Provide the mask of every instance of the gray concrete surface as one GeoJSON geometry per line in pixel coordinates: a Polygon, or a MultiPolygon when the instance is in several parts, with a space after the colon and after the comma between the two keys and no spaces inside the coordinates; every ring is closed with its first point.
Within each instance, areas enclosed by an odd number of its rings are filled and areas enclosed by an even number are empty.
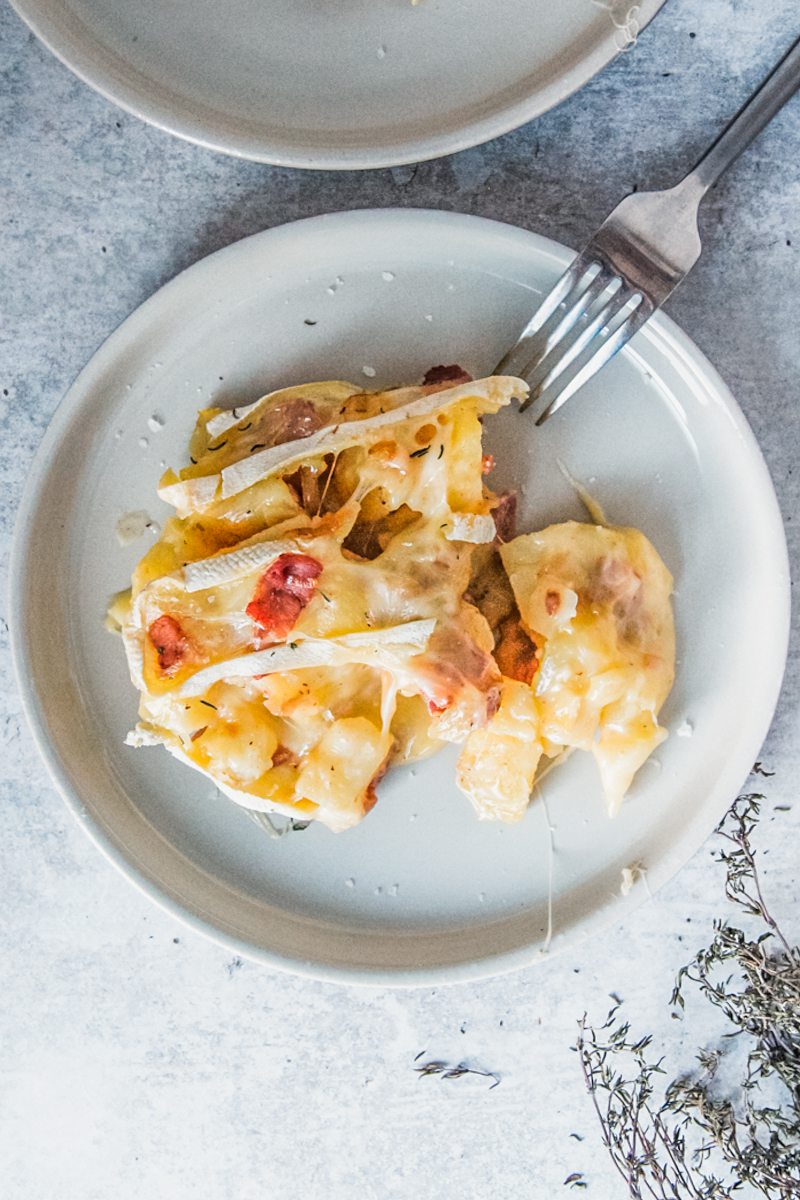
{"type": "MultiPolygon", "coordinates": [[[[674,972],[705,936],[721,905],[722,880],[708,843],[666,889],[603,942],[507,979],[420,992],[360,991],[270,974],[185,931],[117,876],[73,824],[37,759],[14,693],[5,617],[0,622],[0,939],[3,965],[0,1022],[0,1191],[7,1200],[195,1200],[402,1198],[478,1200],[557,1197],[569,1172],[584,1172],[588,1195],[612,1200],[625,1192],[607,1163],[570,1047],[580,1012],[604,1013],[609,991],[620,993],[637,1028],[653,1030],[673,1066],[687,1065],[704,1026],[670,1022],[666,1002],[674,972]],[[481,1080],[416,1079],[412,1059],[422,1049],[432,1057],[467,1059],[501,1073],[502,1085],[489,1092],[481,1080]]],[[[40,46],[7,6],[0,10],[2,169],[0,424],[0,569],[5,578],[15,508],[31,457],[63,392],[104,337],[161,283],[208,252],[264,227],[328,210],[393,205],[444,207],[500,218],[578,244],[632,184],[666,185],[688,164],[800,30],[797,0],[671,0],[637,45],[570,101],[532,125],[489,145],[416,168],[361,174],[300,173],[239,162],[186,145],[123,114],[85,87],[40,46]]],[[[764,449],[783,509],[795,574],[800,560],[800,327],[800,97],[721,184],[704,211],[704,261],[668,307],[731,384],[764,449]]],[[[760,835],[769,894],[796,933],[799,815],[800,699],[796,635],[793,659],[762,761],[775,776],[757,780],[769,797],[760,835]]]]}

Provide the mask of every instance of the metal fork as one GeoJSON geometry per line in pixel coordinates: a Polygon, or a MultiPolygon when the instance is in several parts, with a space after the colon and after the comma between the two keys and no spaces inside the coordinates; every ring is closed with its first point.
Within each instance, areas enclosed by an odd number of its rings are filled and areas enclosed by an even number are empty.
{"type": "Polygon", "coordinates": [[[698,226],[698,208],[706,193],[800,87],[800,38],[689,174],[676,186],[664,191],[633,193],[618,205],[552,289],[494,372],[522,376],[530,386],[530,395],[519,411],[540,400],[545,406],[536,422],[538,426],[559,409],[628,342],[682,281],[702,253],[698,226]]]}

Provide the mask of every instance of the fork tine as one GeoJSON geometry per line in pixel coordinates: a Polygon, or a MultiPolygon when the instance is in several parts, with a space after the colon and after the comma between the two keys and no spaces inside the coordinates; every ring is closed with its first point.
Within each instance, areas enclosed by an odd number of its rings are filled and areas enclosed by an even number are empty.
{"type": "Polygon", "coordinates": [[[633,337],[653,312],[653,306],[641,294],[638,307],[626,315],[623,308],[622,319],[609,328],[607,336],[598,347],[593,344],[600,340],[596,336],[573,365],[568,378],[562,385],[559,378],[539,392],[538,399],[546,399],[546,406],[536,421],[537,426],[541,425],[560,408],[633,337]]]}
{"type": "Polygon", "coordinates": [[[530,361],[530,343],[540,330],[580,281],[595,261],[584,252],[576,257],[543,300],[513,346],[500,361],[495,369],[494,374],[520,374],[520,368],[530,361]]]}
{"type": "Polygon", "coordinates": [[[520,411],[524,411],[532,402],[536,401],[567,368],[571,366],[601,330],[610,326],[621,311],[629,305],[635,294],[617,275],[612,281],[619,284],[616,290],[608,295],[601,294],[585,314],[586,320],[573,336],[566,336],[552,345],[524,375],[530,387],[529,397],[522,405],[520,411]]]}
{"type": "Polygon", "coordinates": [[[530,373],[549,355],[564,343],[576,325],[584,321],[588,314],[595,311],[596,304],[605,292],[614,282],[614,276],[608,268],[596,263],[597,272],[588,278],[584,276],[578,284],[526,344],[527,350],[524,361],[520,360],[518,374],[529,380],[530,373]]]}

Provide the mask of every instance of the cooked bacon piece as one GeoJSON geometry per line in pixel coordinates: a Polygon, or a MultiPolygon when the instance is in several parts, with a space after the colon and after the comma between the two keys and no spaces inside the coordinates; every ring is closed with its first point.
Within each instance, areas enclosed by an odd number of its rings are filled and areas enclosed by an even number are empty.
{"type": "Polygon", "coordinates": [[[263,429],[269,445],[275,446],[290,441],[309,437],[323,426],[324,420],[311,401],[301,397],[294,397],[277,404],[265,414],[263,429]]]}
{"type": "Polygon", "coordinates": [[[321,563],[312,557],[302,554],[286,553],[281,555],[264,571],[259,580],[253,597],[246,609],[247,615],[267,634],[274,640],[280,640],[286,637],[311,599],[323,568],[321,563]]]}
{"type": "Polygon", "coordinates": [[[588,591],[590,598],[600,602],[614,600],[628,607],[641,600],[642,586],[642,578],[631,564],[619,558],[607,555],[598,563],[593,577],[589,582],[588,591]]]}
{"type": "Polygon", "coordinates": [[[495,468],[495,457],[491,454],[483,454],[481,465],[481,475],[487,475],[495,468]]]}
{"type": "Polygon", "coordinates": [[[368,785],[365,792],[363,808],[364,815],[370,812],[377,802],[378,798],[377,791],[377,787],[387,772],[389,765],[389,757],[388,755],[368,785]]]}
{"type": "Polygon", "coordinates": [[[472,376],[457,364],[434,366],[427,371],[424,377],[422,386],[428,388],[432,391],[442,390],[472,381],[472,376]]]}
{"type": "Polygon", "coordinates": [[[159,669],[166,675],[174,674],[185,659],[190,649],[190,641],[177,620],[169,615],[162,615],[149,625],[148,635],[157,653],[159,669]]]}
{"type": "Polygon", "coordinates": [[[513,492],[507,492],[498,497],[497,502],[492,510],[492,515],[495,524],[498,542],[504,543],[512,539],[515,535],[517,500],[517,495],[513,492]]]}
{"type": "Polygon", "coordinates": [[[465,711],[472,708],[481,719],[475,723],[484,723],[498,679],[498,671],[493,657],[482,649],[467,632],[456,625],[448,624],[436,629],[432,635],[425,652],[411,660],[429,711],[432,716],[442,715],[454,706],[462,705],[465,711]]]}
{"type": "Polygon", "coordinates": [[[494,654],[495,660],[503,676],[514,679],[527,684],[531,684],[539,665],[536,645],[522,627],[519,617],[513,613],[503,621],[499,627],[494,654]]]}

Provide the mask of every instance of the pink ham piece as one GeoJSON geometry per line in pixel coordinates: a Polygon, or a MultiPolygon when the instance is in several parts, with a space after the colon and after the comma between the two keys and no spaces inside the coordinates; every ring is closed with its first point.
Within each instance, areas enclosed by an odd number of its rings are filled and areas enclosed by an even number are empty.
{"type": "Polygon", "coordinates": [[[283,553],[261,574],[255,593],[246,610],[247,615],[259,626],[261,633],[276,641],[284,639],[294,627],[300,615],[312,598],[323,568],[319,561],[307,555],[290,553],[283,553]]]}
{"type": "Polygon", "coordinates": [[[294,397],[277,404],[267,412],[261,428],[268,439],[268,445],[273,446],[290,441],[309,437],[323,426],[324,420],[311,401],[301,397],[294,397]]]}
{"type": "Polygon", "coordinates": [[[157,653],[159,669],[166,675],[174,674],[184,661],[190,649],[190,642],[178,621],[170,615],[162,615],[150,624],[148,631],[148,636],[157,653]]]}
{"type": "Polygon", "coordinates": [[[492,510],[492,515],[495,524],[497,539],[500,543],[506,543],[515,537],[517,502],[517,496],[515,492],[508,492],[499,496],[492,510]]]}
{"type": "Polygon", "coordinates": [[[499,628],[494,653],[495,660],[503,676],[528,684],[532,683],[539,666],[536,646],[522,626],[519,617],[513,614],[503,621],[499,628]]]}
{"type": "Polygon", "coordinates": [[[493,657],[478,646],[468,633],[455,624],[445,624],[435,630],[424,653],[411,660],[423,697],[432,716],[439,716],[453,709],[460,709],[469,727],[483,726],[497,704],[500,675],[493,657]]]}
{"type": "Polygon", "coordinates": [[[427,371],[421,385],[431,393],[473,381],[472,376],[457,364],[434,366],[427,371]]]}

